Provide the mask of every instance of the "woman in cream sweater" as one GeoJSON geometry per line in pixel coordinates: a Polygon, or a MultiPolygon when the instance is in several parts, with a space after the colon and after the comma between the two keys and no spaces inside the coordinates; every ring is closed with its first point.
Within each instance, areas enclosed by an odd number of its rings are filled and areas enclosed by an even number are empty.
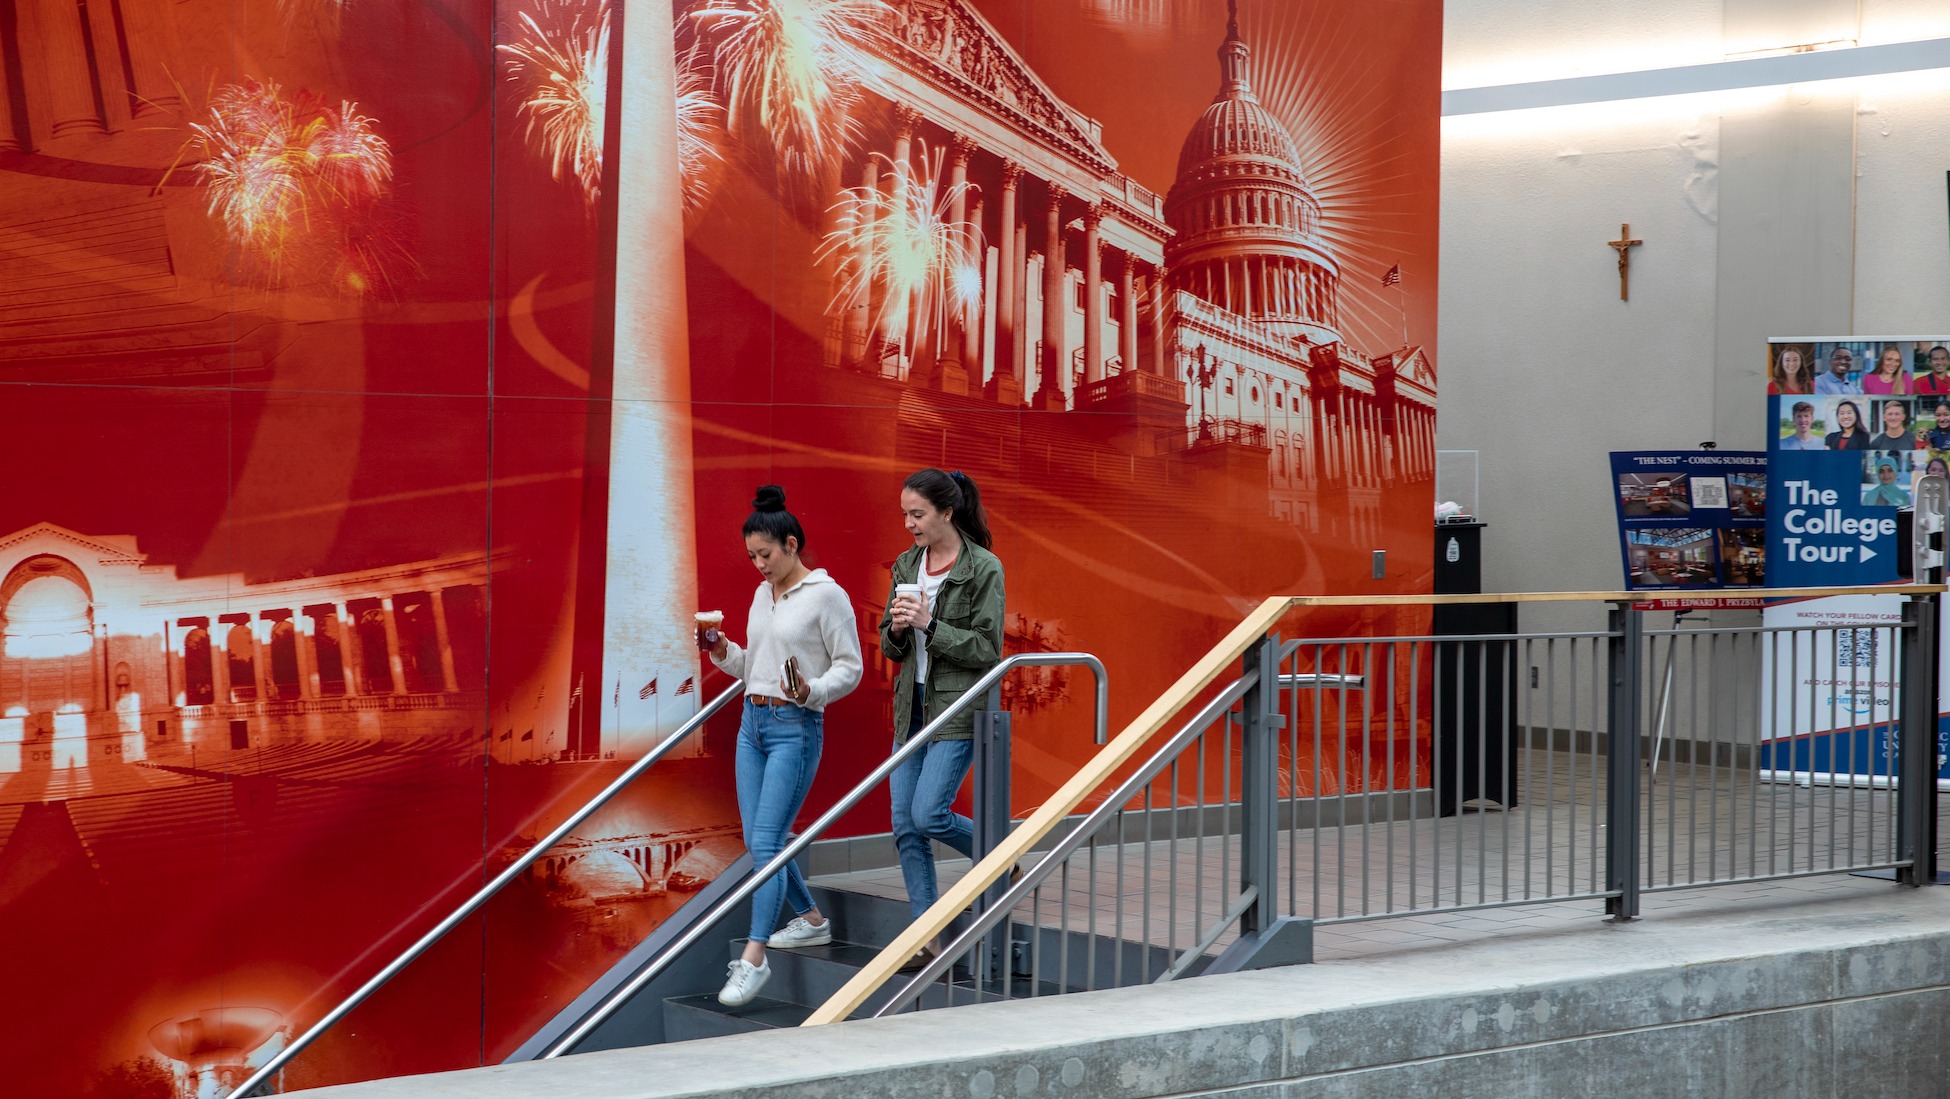
{"type": "MultiPolygon", "coordinates": [[[[785,493],[778,485],[759,488],[742,532],[748,556],[761,575],[748,617],[747,646],[738,646],[717,630],[700,630],[698,640],[719,669],[745,680],[746,694],[737,741],[736,783],[745,843],[756,868],[779,854],[812,782],[823,746],[823,709],[856,688],[864,670],[851,600],[823,569],[809,569],[800,557],[807,538],[799,520],[785,509],[785,493]]],[[[749,937],[741,957],[730,963],[727,981],[717,998],[728,1007],[750,1003],[772,973],[765,957],[767,947],[790,948],[830,944],[832,930],[815,906],[797,866],[789,865],[753,893],[749,937]],[[783,904],[789,902],[797,914],[784,928],[776,928],[783,904]]]]}

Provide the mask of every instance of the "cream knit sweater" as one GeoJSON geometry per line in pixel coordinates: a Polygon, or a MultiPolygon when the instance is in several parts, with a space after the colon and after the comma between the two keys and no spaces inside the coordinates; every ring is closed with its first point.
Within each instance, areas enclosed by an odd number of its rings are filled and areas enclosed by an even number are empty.
{"type": "Polygon", "coordinates": [[[816,712],[854,690],[862,679],[863,665],[854,611],[847,595],[824,569],[816,569],[774,601],[769,581],[758,583],[748,618],[746,648],[728,640],[726,656],[712,658],[717,667],[746,681],[746,694],[787,697],[782,684],[782,667],[787,657],[797,657],[799,669],[811,688],[805,707],[816,712]]]}

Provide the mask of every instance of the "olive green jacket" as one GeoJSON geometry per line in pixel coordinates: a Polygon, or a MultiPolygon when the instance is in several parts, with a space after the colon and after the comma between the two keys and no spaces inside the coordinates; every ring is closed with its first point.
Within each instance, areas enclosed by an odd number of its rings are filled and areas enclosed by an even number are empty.
{"type": "MultiPolygon", "coordinates": [[[[880,649],[887,659],[901,663],[894,694],[894,742],[903,743],[911,722],[916,663],[914,644],[925,640],[929,662],[925,696],[924,724],[935,719],[1001,659],[1004,628],[1004,570],[996,555],[966,540],[955,564],[944,579],[936,598],[932,636],[911,629],[897,638],[891,627],[892,589],[891,585],[879,625],[880,649]]],[[[892,586],[917,583],[923,549],[914,546],[897,558],[892,567],[892,586]]],[[[973,731],[973,710],[965,711],[934,735],[937,740],[970,739],[973,731]]]]}

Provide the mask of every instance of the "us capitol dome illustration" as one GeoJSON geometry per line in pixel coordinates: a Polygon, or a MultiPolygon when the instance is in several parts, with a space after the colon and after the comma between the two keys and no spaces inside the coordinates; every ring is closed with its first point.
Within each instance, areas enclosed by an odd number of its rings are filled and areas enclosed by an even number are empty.
{"type": "Polygon", "coordinates": [[[1240,36],[1234,3],[1219,56],[1222,78],[1220,91],[1191,128],[1181,149],[1175,181],[1165,203],[1166,219],[1176,235],[1167,243],[1166,260],[1174,285],[1284,336],[1317,345],[1338,342],[1338,263],[1320,232],[1321,208],[1303,170],[1297,146],[1287,130],[1260,101],[1250,82],[1250,48],[1240,36]]]}

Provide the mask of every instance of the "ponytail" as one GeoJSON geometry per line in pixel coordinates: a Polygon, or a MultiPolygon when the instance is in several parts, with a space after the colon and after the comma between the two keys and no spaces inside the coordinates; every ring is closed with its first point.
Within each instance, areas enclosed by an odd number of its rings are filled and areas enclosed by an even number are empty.
{"type": "Polygon", "coordinates": [[[987,518],[976,483],[959,469],[949,475],[961,493],[961,504],[953,510],[953,521],[964,537],[986,550],[992,549],[992,536],[988,526],[987,518]]]}

